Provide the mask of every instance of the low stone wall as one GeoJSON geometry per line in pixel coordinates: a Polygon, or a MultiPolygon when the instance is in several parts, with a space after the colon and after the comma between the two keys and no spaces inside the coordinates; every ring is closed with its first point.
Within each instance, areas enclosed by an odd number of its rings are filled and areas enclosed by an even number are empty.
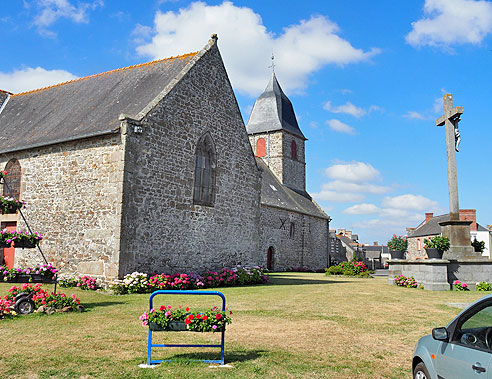
{"type": "Polygon", "coordinates": [[[454,281],[459,280],[468,284],[473,291],[477,282],[492,282],[492,260],[435,260],[434,259],[421,261],[397,260],[388,260],[389,268],[388,284],[394,284],[394,277],[399,275],[412,276],[420,283],[424,284],[424,289],[437,291],[450,290],[454,281]]]}

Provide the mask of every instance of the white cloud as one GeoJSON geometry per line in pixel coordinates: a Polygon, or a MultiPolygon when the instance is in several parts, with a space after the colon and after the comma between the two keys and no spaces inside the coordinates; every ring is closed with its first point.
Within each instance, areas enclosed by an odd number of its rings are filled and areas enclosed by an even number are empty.
{"type": "MultiPolygon", "coordinates": [[[[56,36],[56,33],[47,29],[50,26],[55,23],[58,19],[63,18],[69,19],[76,23],[88,23],[88,10],[93,10],[100,6],[104,5],[103,0],[97,0],[90,3],[78,2],[76,6],[72,4],[69,0],[37,0],[36,4],[39,11],[34,20],[34,25],[38,27],[38,30],[41,34],[52,37],[56,36]]],[[[28,5],[30,3],[24,3],[28,5]]]]}
{"type": "Polygon", "coordinates": [[[377,194],[381,194],[389,192],[391,189],[390,187],[382,186],[375,185],[370,183],[356,183],[338,180],[335,180],[328,183],[322,184],[322,189],[327,190],[334,190],[340,192],[355,192],[377,194]]]}
{"type": "Polygon", "coordinates": [[[375,205],[366,203],[362,203],[360,204],[356,204],[344,210],[343,213],[350,214],[358,215],[365,214],[373,214],[378,213],[380,209],[375,205]]]}
{"type": "Polygon", "coordinates": [[[402,117],[410,119],[426,120],[429,118],[418,112],[414,111],[409,111],[402,117]]]}
{"type": "Polygon", "coordinates": [[[317,193],[310,193],[316,200],[321,201],[340,202],[338,203],[347,202],[358,202],[364,200],[364,195],[357,193],[346,193],[326,190],[322,190],[317,193]]]}
{"type": "MultiPolygon", "coordinates": [[[[444,113],[444,102],[443,97],[439,97],[434,100],[434,102],[433,109],[434,113],[438,114],[440,113],[444,113]]],[[[443,89],[443,93],[445,93],[443,89]]]]}
{"type": "Polygon", "coordinates": [[[386,208],[390,208],[407,210],[422,211],[430,211],[438,208],[438,203],[423,196],[410,194],[407,194],[394,197],[385,197],[382,202],[382,206],[386,208]]]}
{"type": "Polygon", "coordinates": [[[360,183],[371,181],[379,179],[380,175],[379,171],[371,165],[367,163],[361,162],[353,162],[349,163],[341,164],[336,164],[329,167],[325,169],[325,173],[328,177],[332,179],[339,180],[347,182],[360,183]]]}
{"type": "Polygon", "coordinates": [[[451,44],[464,44],[466,43],[477,44],[481,43],[486,36],[492,32],[492,2],[481,0],[426,0],[424,6],[424,12],[425,16],[421,19],[412,23],[412,30],[406,37],[406,42],[415,47],[428,45],[441,47],[452,48],[451,44]]]}
{"type": "Polygon", "coordinates": [[[33,68],[28,67],[8,73],[0,72],[0,89],[15,93],[18,93],[44,87],[78,78],[67,71],[61,70],[47,70],[41,67],[33,68]]]}
{"type": "Polygon", "coordinates": [[[332,120],[327,120],[326,123],[332,130],[342,133],[354,135],[356,130],[352,127],[336,119],[330,119],[332,120]]]}
{"type": "Polygon", "coordinates": [[[345,104],[337,106],[333,106],[330,101],[328,101],[324,104],[323,108],[333,113],[339,113],[348,114],[353,116],[357,118],[361,118],[363,116],[368,112],[362,108],[356,106],[350,102],[348,102],[345,104]]]}
{"type": "Polygon", "coordinates": [[[378,48],[367,51],[353,47],[350,42],[338,36],[340,30],[336,23],[321,15],[315,16],[284,28],[282,33],[277,35],[267,30],[259,14],[246,7],[239,7],[230,2],[226,1],[219,5],[213,6],[200,2],[195,2],[175,12],[171,11],[165,12],[157,11],[154,20],[154,35],[148,43],[140,44],[137,48],[137,53],[157,59],[198,50],[203,47],[207,38],[213,33],[218,33],[221,52],[232,83],[236,90],[254,96],[264,89],[269,75],[268,69],[270,57],[273,49],[275,56],[276,72],[284,89],[305,89],[309,74],[328,64],[343,65],[367,60],[379,52],[378,48]]]}

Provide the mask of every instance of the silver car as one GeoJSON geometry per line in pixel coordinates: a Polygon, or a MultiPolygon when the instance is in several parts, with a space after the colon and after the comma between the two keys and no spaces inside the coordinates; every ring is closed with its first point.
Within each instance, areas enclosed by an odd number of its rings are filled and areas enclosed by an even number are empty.
{"type": "Polygon", "coordinates": [[[414,379],[448,379],[485,378],[492,379],[492,295],[488,295],[477,301],[464,310],[450,323],[446,326],[433,329],[432,334],[422,337],[418,342],[414,351],[412,367],[414,379]]]}

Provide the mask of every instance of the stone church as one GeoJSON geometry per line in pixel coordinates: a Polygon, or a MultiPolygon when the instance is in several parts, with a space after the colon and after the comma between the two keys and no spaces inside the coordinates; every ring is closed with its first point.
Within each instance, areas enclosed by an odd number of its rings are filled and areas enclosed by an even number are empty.
{"type": "MultiPolygon", "coordinates": [[[[273,270],[303,267],[311,269],[325,268],[328,263],[329,218],[305,191],[305,138],[298,125],[293,108],[274,75],[263,94],[257,99],[246,129],[217,46],[217,38],[213,36],[201,51],[115,70],[28,92],[15,94],[0,90],[0,169],[5,169],[14,194],[27,203],[23,212],[31,228],[45,236],[40,246],[47,259],[65,274],[86,274],[108,280],[133,272],[186,272],[242,265],[261,265],[273,270]]],[[[23,267],[43,263],[38,249],[14,249],[0,249],[0,261],[10,266],[23,267]]],[[[1,228],[25,229],[21,214],[0,215],[1,228]]]]}

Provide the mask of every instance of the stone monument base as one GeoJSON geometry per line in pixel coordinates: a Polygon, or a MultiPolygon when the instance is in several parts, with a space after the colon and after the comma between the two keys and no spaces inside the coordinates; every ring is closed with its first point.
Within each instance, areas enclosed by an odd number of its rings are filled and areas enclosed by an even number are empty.
{"type": "Polygon", "coordinates": [[[452,285],[455,280],[467,283],[471,291],[474,290],[477,282],[492,282],[492,260],[485,258],[473,259],[475,260],[451,259],[444,259],[440,260],[434,259],[420,261],[408,260],[388,260],[389,270],[388,284],[394,284],[394,277],[401,275],[408,277],[413,276],[417,282],[423,284],[425,290],[440,291],[448,290],[452,289],[452,285]]]}

